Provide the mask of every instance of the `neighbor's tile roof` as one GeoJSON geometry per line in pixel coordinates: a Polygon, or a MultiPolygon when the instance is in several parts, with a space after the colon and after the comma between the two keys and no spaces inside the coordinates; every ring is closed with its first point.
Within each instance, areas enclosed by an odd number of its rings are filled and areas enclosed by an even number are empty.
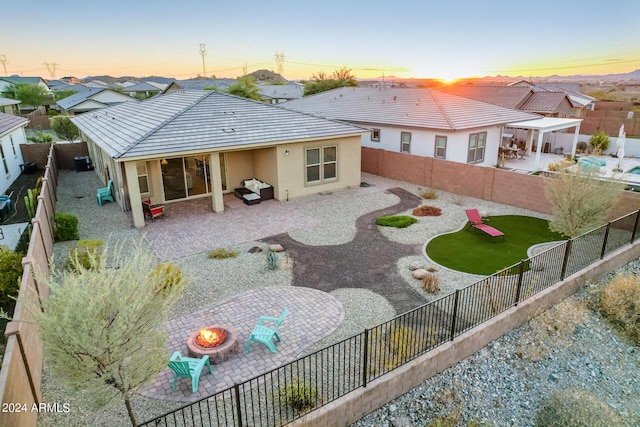
{"type": "Polygon", "coordinates": [[[519,110],[540,113],[555,112],[563,101],[569,97],[563,92],[534,92],[527,100],[520,105],[519,110]]]}
{"type": "Polygon", "coordinates": [[[361,128],[350,125],[284,109],[278,106],[266,104],[214,91],[178,91],[154,97],[139,103],[126,103],[73,117],[72,121],[90,138],[104,149],[114,158],[145,157],[188,151],[200,152],[220,148],[258,144],[360,134],[364,132],[361,128]]]}
{"type": "Polygon", "coordinates": [[[130,86],[126,86],[124,92],[154,92],[161,91],[166,88],[167,84],[162,84],[151,82],[141,82],[130,86]]]}
{"type": "Polygon", "coordinates": [[[268,85],[262,84],[258,85],[258,89],[261,97],[267,99],[298,99],[302,97],[304,90],[304,86],[294,83],[289,84],[279,85],[268,85]]]}
{"type": "MultiPolygon", "coordinates": [[[[93,99],[95,96],[104,91],[109,91],[114,92],[122,96],[123,98],[122,102],[128,102],[128,100],[124,98],[129,96],[125,94],[121,94],[118,92],[108,88],[103,88],[89,87],[84,90],[82,90],[70,96],[57,101],[58,105],[66,110],[68,110],[88,100],[89,99],[93,99]]],[[[131,101],[136,102],[139,100],[129,97],[131,101]]],[[[95,101],[102,104],[109,105],[99,101],[95,101]]]]}
{"type": "Polygon", "coordinates": [[[431,89],[412,89],[392,88],[386,89],[350,87],[335,89],[281,104],[283,108],[314,114],[329,118],[359,123],[380,124],[447,130],[456,130],[503,124],[513,121],[527,120],[539,118],[539,116],[431,89]]]}
{"type": "Polygon", "coordinates": [[[518,109],[523,102],[534,92],[530,86],[483,85],[454,85],[452,86],[443,86],[440,90],[460,96],[509,108],[518,109]]]}
{"type": "Polygon", "coordinates": [[[20,103],[22,102],[19,100],[12,99],[10,98],[0,97],[0,106],[11,105],[16,105],[20,103]]]}
{"type": "Polygon", "coordinates": [[[4,113],[0,113],[0,136],[5,134],[19,126],[26,126],[28,122],[28,119],[22,117],[4,113]]]}

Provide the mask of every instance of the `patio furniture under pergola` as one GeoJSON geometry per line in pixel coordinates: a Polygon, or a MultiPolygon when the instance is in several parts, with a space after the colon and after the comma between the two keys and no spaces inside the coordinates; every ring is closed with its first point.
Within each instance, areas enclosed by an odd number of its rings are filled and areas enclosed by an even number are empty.
{"type": "Polygon", "coordinates": [[[573,118],[563,118],[543,117],[543,118],[517,122],[509,123],[505,127],[527,129],[526,147],[525,149],[527,154],[531,154],[533,143],[533,132],[537,130],[538,132],[536,151],[535,163],[534,167],[535,171],[539,170],[540,154],[543,149],[543,139],[545,133],[575,127],[574,135],[571,152],[571,156],[574,157],[578,140],[580,125],[583,119],[573,118]]]}

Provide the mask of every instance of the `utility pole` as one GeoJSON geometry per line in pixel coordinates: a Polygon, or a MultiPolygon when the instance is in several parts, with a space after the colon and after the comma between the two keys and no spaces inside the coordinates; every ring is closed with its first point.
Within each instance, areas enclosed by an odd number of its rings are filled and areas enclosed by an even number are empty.
{"type": "Polygon", "coordinates": [[[0,62],[2,63],[4,70],[4,75],[7,76],[8,76],[7,70],[6,67],[7,60],[6,55],[2,54],[0,56],[0,62]]]}
{"type": "Polygon", "coordinates": [[[276,52],[274,56],[277,66],[277,73],[281,76],[285,75],[284,74],[283,64],[284,64],[285,57],[284,53],[276,52]]]}
{"type": "Polygon", "coordinates": [[[206,78],[207,74],[206,76],[205,59],[206,58],[204,58],[207,52],[206,51],[206,47],[204,43],[200,43],[199,48],[200,55],[202,56],[203,76],[204,77],[206,78]]]}
{"type": "Polygon", "coordinates": [[[51,64],[50,64],[46,61],[42,64],[45,65],[49,72],[51,79],[55,79],[56,69],[57,65],[55,61],[51,64]]]}

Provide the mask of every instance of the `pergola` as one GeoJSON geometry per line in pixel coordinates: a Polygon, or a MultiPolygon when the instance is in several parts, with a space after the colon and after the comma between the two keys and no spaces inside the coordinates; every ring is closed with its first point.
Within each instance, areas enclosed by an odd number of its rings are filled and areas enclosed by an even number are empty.
{"type": "Polygon", "coordinates": [[[531,154],[534,131],[538,131],[537,145],[535,161],[534,167],[536,171],[539,170],[540,154],[542,149],[544,133],[575,127],[574,135],[571,152],[572,157],[575,156],[576,148],[579,134],[581,119],[571,118],[563,118],[543,117],[543,118],[510,123],[505,126],[513,128],[527,129],[526,148],[527,154],[531,154]]]}

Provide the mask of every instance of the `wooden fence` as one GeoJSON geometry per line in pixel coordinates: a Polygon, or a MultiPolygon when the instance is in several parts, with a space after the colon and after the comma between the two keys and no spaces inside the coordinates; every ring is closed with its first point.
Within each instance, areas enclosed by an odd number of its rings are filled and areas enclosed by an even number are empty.
{"type": "Polygon", "coordinates": [[[26,256],[22,259],[23,273],[19,293],[13,316],[13,321],[9,322],[6,329],[7,345],[0,373],[0,402],[7,405],[0,413],[0,425],[5,427],[36,426],[38,411],[33,409],[42,402],[40,389],[42,377],[43,355],[43,347],[36,326],[33,322],[33,302],[38,302],[47,297],[50,290],[35,279],[35,273],[49,276],[49,261],[53,252],[53,217],[55,212],[58,172],[53,145],[49,149],[41,193],[37,199],[36,215],[32,220],[32,228],[29,246],[26,256]]]}

